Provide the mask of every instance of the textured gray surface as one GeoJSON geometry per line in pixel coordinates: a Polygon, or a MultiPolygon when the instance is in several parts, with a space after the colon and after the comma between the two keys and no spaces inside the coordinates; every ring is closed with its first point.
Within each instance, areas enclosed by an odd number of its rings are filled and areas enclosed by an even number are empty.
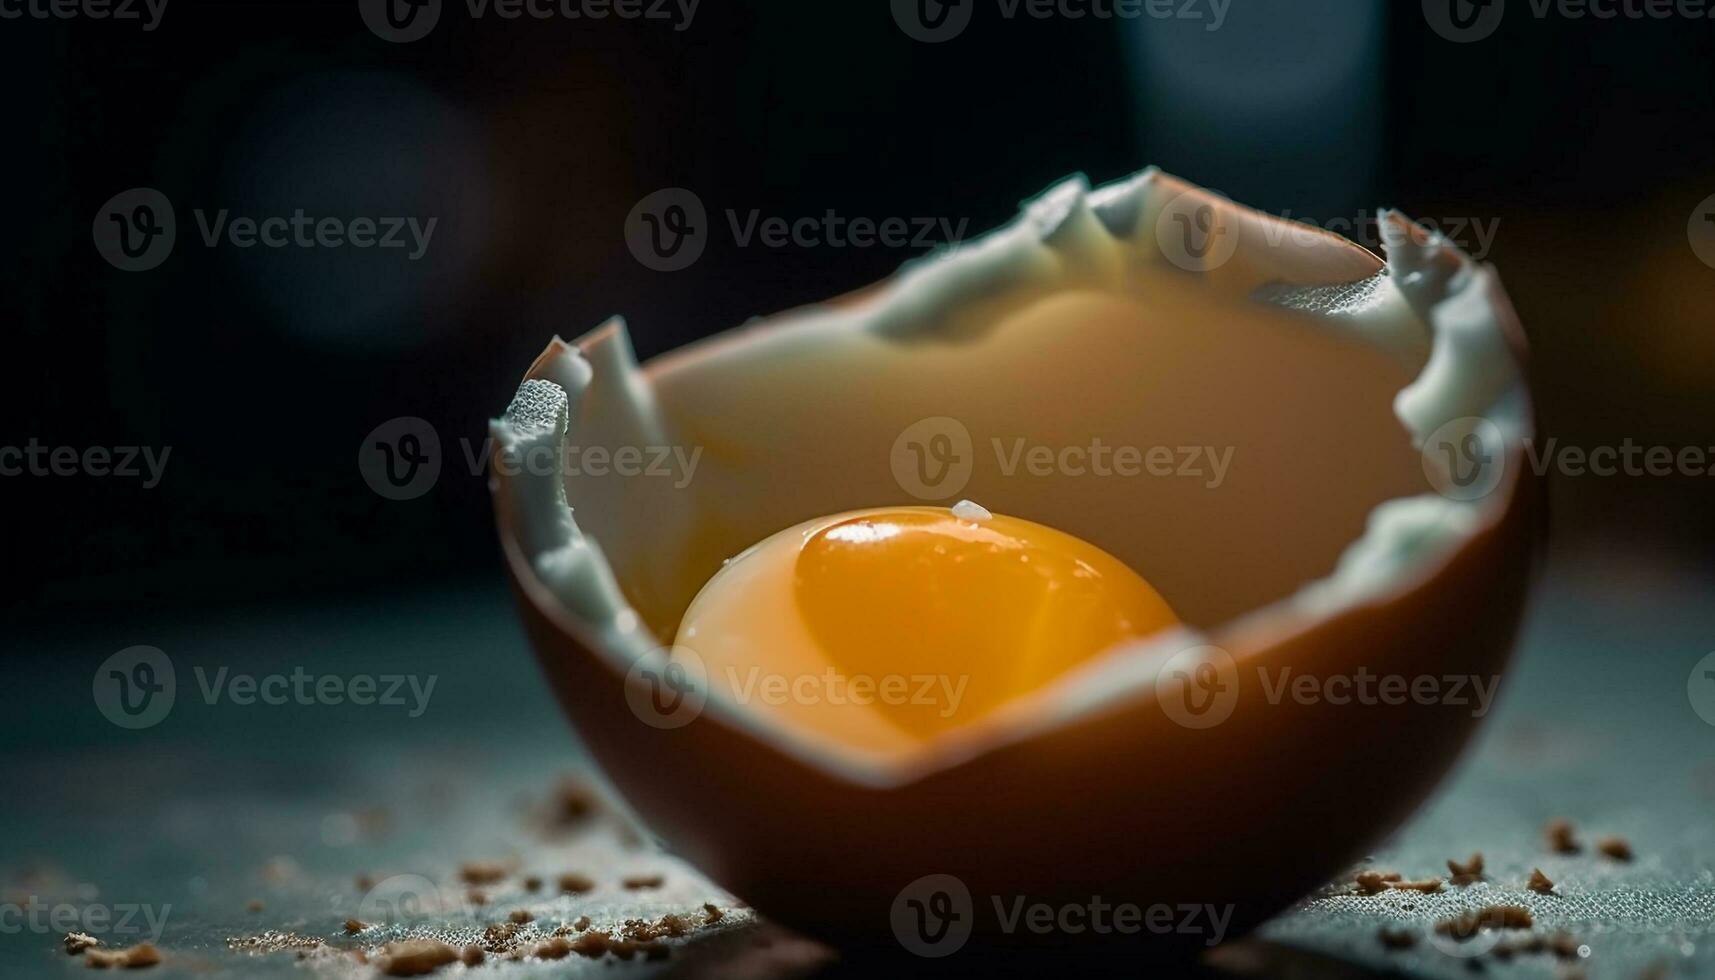
{"type": "MultiPolygon", "coordinates": [[[[611,813],[558,829],[544,818],[556,782],[582,762],[524,646],[505,595],[481,592],[299,613],[229,614],[171,626],[80,628],[74,635],[40,636],[14,680],[31,695],[11,716],[0,776],[8,790],[0,821],[0,900],[77,908],[146,906],[165,922],[160,942],[171,960],[147,975],[170,977],[374,976],[345,954],[235,951],[228,940],[278,931],[336,947],[370,946],[393,934],[436,932],[462,942],[515,908],[531,909],[541,931],[587,914],[597,927],[717,905],[728,911],[660,963],[579,960],[486,964],[498,977],[676,972],[712,976],[779,976],[812,969],[822,952],[768,929],[686,868],[640,841],[623,818],[611,813]],[[438,678],[431,703],[416,719],[405,706],[207,704],[197,690],[194,667],[249,672],[417,673],[438,678]],[[162,647],[177,666],[181,697],[163,723],[135,733],[108,724],[90,702],[91,674],[109,652],[140,642],[162,647]],[[457,868],[467,860],[514,861],[517,871],[471,906],[457,868]],[[599,884],[586,896],[550,896],[554,876],[580,870],[599,884]],[[396,928],[345,938],[346,917],[381,919],[397,907],[396,928]],[[627,891],[619,878],[658,870],[667,878],[660,890],[627,891]],[[523,892],[522,875],[547,877],[547,893],[523,892]],[[382,883],[367,901],[358,874],[382,883]]],[[[1671,976],[1715,976],[1715,727],[1698,718],[1686,696],[1690,668],[1715,646],[1715,610],[1709,581],[1632,566],[1589,565],[1550,577],[1529,621],[1523,654],[1475,748],[1435,800],[1371,862],[1411,877],[1445,872],[1445,860],[1483,851],[1490,881],[1432,896],[1398,893],[1363,899],[1332,888],[1264,928],[1269,943],[1226,958],[1236,972],[1276,977],[1329,975],[1340,965],[1430,977],[1470,976],[1474,958],[1489,976],[1550,977],[1575,967],[1591,977],[1633,978],[1656,966],[1671,976]],[[1497,901],[1529,905],[1541,931],[1567,930],[1588,953],[1569,965],[1544,956],[1472,957],[1490,944],[1429,942],[1428,925],[1460,908],[1497,901]],[[1635,845],[1635,862],[1546,854],[1539,828],[1557,815],[1572,819],[1589,838],[1620,833],[1635,845]],[[1390,922],[1426,938],[1403,953],[1383,950],[1376,931],[1390,922]],[[1538,896],[1520,887],[1533,866],[1558,881],[1557,896],[1538,896]],[[1300,962],[1291,949],[1331,957],[1300,962]]],[[[13,920],[0,934],[0,976],[88,975],[58,948],[62,931],[13,920]]],[[[1341,805],[1364,805],[1357,785],[1341,805]]]]}
{"type": "MultiPolygon", "coordinates": [[[[1432,895],[1394,892],[1369,898],[1328,892],[1265,927],[1264,936],[1352,961],[1428,977],[1470,976],[1470,958],[1482,958],[1491,975],[1554,976],[1558,966],[1575,966],[1591,977],[1631,978],[1659,968],[1671,975],[1715,977],[1715,729],[1701,720],[1688,699],[1691,670],[1715,645],[1715,593],[1709,581],[1634,566],[1591,563],[1546,581],[1526,628],[1521,654],[1473,751],[1428,807],[1373,856],[1372,866],[1415,877],[1447,873],[1445,861],[1483,852],[1489,881],[1432,895]],[[1575,964],[1557,964],[1549,956],[1523,956],[1506,965],[1477,955],[1494,941],[1429,941],[1428,924],[1478,905],[1522,904],[1533,911],[1538,932],[1567,931],[1587,950],[1575,964]],[[1594,854],[1556,855],[1546,847],[1540,829],[1554,817],[1572,820],[1587,844],[1604,835],[1621,835],[1633,844],[1636,860],[1624,864],[1594,854]],[[1384,922],[1424,933],[1424,940],[1405,953],[1383,950],[1376,934],[1384,922]],[[1557,884],[1554,895],[1537,895],[1522,886],[1536,866],[1557,884]]],[[[1362,787],[1355,787],[1350,805],[1362,805],[1362,787]]]]}

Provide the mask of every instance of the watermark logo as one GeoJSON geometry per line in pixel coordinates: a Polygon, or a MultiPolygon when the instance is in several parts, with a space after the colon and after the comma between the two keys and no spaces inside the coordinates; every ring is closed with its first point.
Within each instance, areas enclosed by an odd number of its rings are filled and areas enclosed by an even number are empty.
{"type": "Polygon", "coordinates": [[[1425,439],[1421,451],[1422,469],[1431,486],[1443,496],[1456,501],[1471,501],[1486,497],[1498,487],[1504,475],[1507,453],[1501,431],[1495,423],[1485,418],[1468,416],[1454,419],[1440,426],[1425,439]]]}
{"type": "Polygon", "coordinates": [[[1707,724],[1715,727],[1715,651],[1704,657],[1695,665],[1687,679],[1687,696],[1693,710],[1707,724]]]}
{"type": "Polygon", "coordinates": [[[1470,43],[1486,39],[1498,29],[1505,15],[1505,0],[1423,0],[1423,10],[1426,20],[1433,30],[1444,39],[1458,43],[1470,43]]]}
{"type": "Polygon", "coordinates": [[[974,926],[974,908],[969,888],[957,877],[945,874],[932,874],[920,878],[905,886],[893,901],[890,911],[890,922],[894,933],[903,948],[919,957],[938,958],[953,955],[966,944],[974,926]]]}
{"type": "Polygon", "coordinates": [[[962,422],[952,417],[938,416],[921,419],[904,429],[894,441],[890,454],[890,466],[896,482],[906,492],[919,500],[944,500],[957,495],[964,489],[972,474],[975,458],[971,435],[962,422]]]}
{"type": "Polygon", "coordinates": [[[355,918],[366,924],[396,927],[417,925],[441,916],[453,905],[442,890],[429,878],[415,874],[398,874],[381,880],[365,893],[359,904],[355,918]]]}
{"type": "Polygon", "coordinates": [[[127,272],[147,271],[156,268],[171,254],[176,238],[176,216],[170,200],[160,191],[145,186],[122,191],[107,201],[97,212],[92,225],[92,239],[99,254],[114,267],[127,272]]]}
{"type": "Polygon", "coordinates": [[[1188,272],[1206,273],[1224,266],[1237,251],[1239,236],[1238,225],[1217,202],[1204,193],[1186,192],[1177,196],[1162,209],[1155,226],[1156,240],[1163,256],[1174,265],[1188,272]]]}
{"type": "Polygon", "coordinates": [[[707,671],[703,660],[694,650],[678,645],[655,650],[637,660],[628,671],[625,683],[625,698],[634,716],[651,727],[668,730],[684,727],[699,717],[707,703],[708,693],[707,671]]]}
{"type": "Polygon", "coordinates": [[[1694,254],[1706,265],[1715,268],[1715,195],[1711,195],[1699,204],[1693,212],[1688,225],[1688,238],[1694,254]]]}
{"type": "Polygon", "coordinates": [[[641,199],[626,218],[625,236],[628,247],[639,262],[648,268],[662,272],[679,271],[695,263],[702,255],[710,235],[707,212],[700,198],[689,189],[674,187],[657,191],[641,199]]]}
{"type": "Polygon", "coordinates": [[[911,39],[925,43],[940,43],[959,37],[970,23],[977,0],[891,0],[892,14],[897,25],[911,39]]]}
{"type": "Polygon", "coordinates": [[[172,710],[176,697],[176,680],[174,664],[160,648],[139,645],[127,648],[111,655],[95,671],[92,690],[95,705],[109,721],[122,728],[136,730],[150,728],[164,720],[172,710]]]}
{"type": "Polygon", "coordinates": [[[1430,945],[1444,954],[1459,959],[1473,959],[1484,956],[1497,947],[1509,926],[1504,907],[1490,906],[1474,912],[1467,912],[1436,924],[1429,932],[1430,945]]]}
{"type": "Polygon", "coordinates": [[[360,16],[368,28],[379,38],[390,43],[406,43],[418,40],[428,35],[437,24],[441,14],[442,0],[359,0],[360,16]]]}
{"type": "Polygon", "coordinates": [[[1165,661],[1158,671],[1155,689],[1158,701],[1169,718],[1182,727],[1195,730],[1211,728],[1226,721],[1234,711],[1239,697],[1239,676],[1236,661],[1223,649],[1209,644],[1179,651],[1165,661]]]}
{"type": "Polygon", "coordinates": [[[386,499],[400,501],[414,499],[427,493],[437,483],[441,469],[441,447],[437,431],[428,421],[417,417],[399,417],[382,424],[368,434],[359,448],[358,463],[362,478],[374,492],[386,499]]]}

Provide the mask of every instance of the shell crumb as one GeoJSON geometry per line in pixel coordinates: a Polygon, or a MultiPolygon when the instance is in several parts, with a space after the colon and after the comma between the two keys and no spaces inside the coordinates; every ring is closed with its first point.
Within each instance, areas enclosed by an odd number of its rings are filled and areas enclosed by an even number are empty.
{"type": "Polygon", "coordinates": [[[1384,927],[1379,930],[1378,938],[1382,946],[1386,949],[1395,951],[1409,949],[1415,946],[1417,942],[1417,934],[1412,930],[1401,927],[1384,927]]]}
{"type": "Polygon", "coordinates": [[[1482,880],[1484,869],[1484,858],[1480,851],[1473,854],[1467,861],[1463,863],[1450,859],[1446,862],[1451,874],[1452,884],[1463,886],[1482,880]]]}
{"type": "Polygon", "coordinates": [[[1544,834],[1551,852],[1562,854],[1578,853],[1581,849],[1570,821],[1563,819],[1551,820],[1545,827],[1544,834]]]}
{"type": "Polygon", "coordinates": [[[1628,841],[1621,837],[1611,836],[1599,840],[1595,845],[1598,852],[1611,859],[1624,862],[1630,862],[1634,856],[1631,846],[1628,841]]]}
{"type": "Polygon", "coordinates": [[[499,883],[507,877],[509,870],[505,864],[498,862],[467,862],[460,867],[460,878],[466,885],[491,885],[499,883]]]}
{"type": "Polygon", "coordinates": [[[582,894],[595,889],[595,882],[587,876],[579,873],[566,873],[560,875],[557,880],[559,891],[566,894],[582,894]]]}
{"type": "Polygon", "coordinates": [[[990,520],[994,516],[991,512],[973,501],[966,499],[962,499],[951,508],[951,512],[954,517],[963,520],[976,522],[990,520]]]}
{"type": "Polygon", "coordinates": [[[1402,876],[1396,872],[1383,872],[1371,870],[1358,873],[1354,880],[1358,893],[1362,895],[1374,895],[1386,890],[1393,883],[1401,880],[1402,876]]]}
{"type": "Polygon", "coordinates": [[[445,942],[431,939],[419,939],[389,943],[383,949],[384,959],[378,968],[384,976],[418,976],[427,974],[461,959],[461,953],[445,942]]]}
{"type": "Polygon", "coordinates": [[[1534,917],[1526,907],[1512,905],[1489,905],[1477,910],[1438,922],[1435,927],[1436,932],[1462,942],[1473,938],[1483,928],[1529,930],[1534,924],[1534,917]]]}
{"type": "Polygon", "coordinates": [[[85,951],[85,960],[88,966],[99,969],[118,967],[128,969],[141,969],[159,965],[162,961],[162,957],[158,949],[151,943],[143,943],[133,947],[109,951],[91,947],[85,951]]]}

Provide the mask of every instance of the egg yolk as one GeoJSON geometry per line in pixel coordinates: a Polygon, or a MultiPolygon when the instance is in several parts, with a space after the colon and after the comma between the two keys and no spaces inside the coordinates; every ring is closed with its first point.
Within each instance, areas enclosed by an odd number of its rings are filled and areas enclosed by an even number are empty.
{"type": "Polygon", "coordinates": [[[1176,624],[1175,614],[1150,585],[1119,560],[1077,537],[1020,518],[992,515],[969,520],[943,508],[909,507],[854,512],[811,521],[775,535],[727,563],[694,600],[680,626],[678,645],[697,652],[715,683],[742,701],[761,700],[831,734],[858,736],[879,717],[894,731],[919,740],[983,716],[1009,700],[1043,686],[1070,668],[1121,643],[1176,624]]]}

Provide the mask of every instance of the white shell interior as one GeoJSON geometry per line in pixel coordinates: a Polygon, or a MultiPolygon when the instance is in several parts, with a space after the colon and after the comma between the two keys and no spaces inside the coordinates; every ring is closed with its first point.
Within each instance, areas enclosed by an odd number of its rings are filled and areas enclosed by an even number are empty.
{"type": "Polygon", "coordinates": [[[684,608],[724,558],[797,521],[856,508],[976,500],[989,509],[1048,524],[1092,542],[1130,564],[1168,599],[1188,626],[1099,657],[976,732],[955,733],[924,751],[874,754],[796,730],[710,690],[708,709],[850,779],[887,785],[975,750],[988,738],[1013,737],[1147,689],[1162,658],[1201,642],[1201,632],[1236,621],[1282,631],[1394,593],[1497,516],[1504,493],[1461,499],[1432,490],[1440,457],[1418,450],[1441,427],[1482,418],[1502,454],[1525,436],[1529,407],[1507,339],[1511,315],[1495,274],[1391,212],[1383,220],[1389,263],[1337,237],[1243,209],[1152,169],[1097,190],[1074,178],[1041,195],[1011,226],[920,262],[861,299],[781,316],[695,346],[640,370],[618,320],[571,346],[556,340],[536,363],[509,412],[491,425],[499,448],[554,463],[498,472],[497,491],[512,497],[521,545],[543,586],[594,634],[620,671],[662,653],[684,608]],[[898,472],[903,432],[951,433],[973,465],[936,500],[898,472]],[[1206,207],[1217,217],[1211,247],[1194,254],[1175,244],[1183,219],[1206,207]],[[1092,451],[1102,445],[1154,461],[1143,474],[1093,473],[1092,451]],[[1055,457],[1047,473],[1025,466],[1039,446],[1055,457]],[[637,447],[630,473],[612,472],[621,447],[637,447]],[[1070,474],[1058,453],[1075,447],[1085,471],[1070,474]],[[589,447],[600,447],[607,467],[587,466],[589,447]]]}

